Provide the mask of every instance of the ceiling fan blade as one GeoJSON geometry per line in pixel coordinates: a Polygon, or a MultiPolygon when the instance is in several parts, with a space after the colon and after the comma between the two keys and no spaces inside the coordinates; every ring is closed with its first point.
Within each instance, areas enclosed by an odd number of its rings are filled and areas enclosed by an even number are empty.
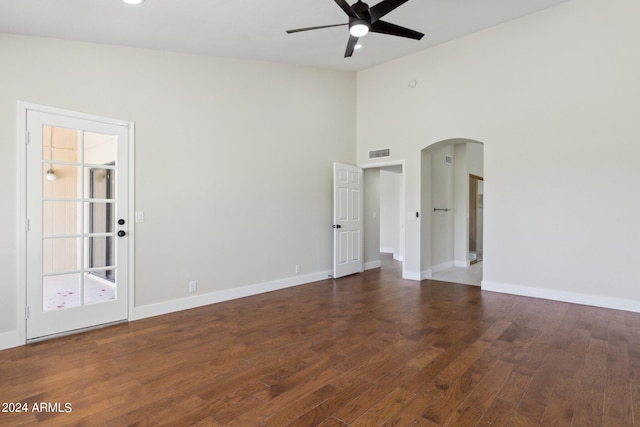
{"type": "Polygon", "coordinates": [[[352,18],[358,18],[358,15],[354,12],[346,1],[347,0],[335,0],[335,1],[348,16],[352,18]]]}
{"type": "Polygon", "coordinates": [[[356,37],[350,35],[347,45],[344,57],[347,58],[347,57],[351,57],[354,51],[356,45],[359,39],[360,38],[356,37]]]}
{"type": "Polygon", "coordinates": [[[409,0],[384,0],[370,8],[371,21],[375,22],[401,5],[407,2],[409,0]]]}
{"type": "Polygon", "coordinates": [[[338,24],[319,26],[311,27],[288,30],[285,32],[289,34],[299,32],[313,30],[328,28],[340,26],[344,26],[348,25],[348,23],[344,23],[342,24],[338,24]]]}
{"type": "Polygon", "coordinates": [[[370,30],[372,32],[379,33],[414,39],[419,40],[425,35],[421,33],[404,27],[403,27],[384,21],[379,20],[372,24],[371,23],[370,30]]]}

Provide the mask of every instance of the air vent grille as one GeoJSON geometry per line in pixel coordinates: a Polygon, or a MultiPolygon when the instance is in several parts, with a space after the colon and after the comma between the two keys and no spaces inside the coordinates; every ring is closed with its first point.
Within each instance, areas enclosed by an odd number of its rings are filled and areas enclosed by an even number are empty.
{"type": "Polygon", "coordinates": [[[374,150],[369,151],[369,159],[374,159],[378,158],[389,157],[390,155],[390,150],[391,149],[387,148],[386,149],[382,149],[374,150]]]}

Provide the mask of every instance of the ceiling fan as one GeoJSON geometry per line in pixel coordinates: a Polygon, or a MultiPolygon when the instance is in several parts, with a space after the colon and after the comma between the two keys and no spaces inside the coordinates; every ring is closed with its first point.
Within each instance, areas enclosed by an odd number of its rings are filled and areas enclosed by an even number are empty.
{"type": "Polygon", "coordinates": [[[359,38],[371,32],[397,36],[419,40],[425,35],[419,32],[384,21],[379,19],[384,16],[409,0],[384,0],[372,7],[365,3],[359,0],[351,6],[344,0],[334,0],[349,17],[349,23],[319,26],[296,29],[286,31],[288,34],[292,33],[348,25],[349,29],[350,35],[344,57],[351,57],[353,53],[359,38]]]}

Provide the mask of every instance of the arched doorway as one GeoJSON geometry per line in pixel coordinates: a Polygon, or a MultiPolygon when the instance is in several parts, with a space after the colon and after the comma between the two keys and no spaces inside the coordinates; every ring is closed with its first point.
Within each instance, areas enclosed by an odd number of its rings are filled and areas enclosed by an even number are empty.
{"type": "Polygon", "coordinates": [[[483,240],[477,238],[477,232],[483,228],[478,222],[484,215],[477,209],[484,209],[482,204],[475,203],[470,203],[470,176],[484,178],[484,161],[483,144],[475,140],[459,138],[440,141],[421,150],[421,208],[422,214],[420,226],[421,269],[423,278],[432,278],[440,280],[479,285],[482,277],[482,262],[475,262],[471,270],[472,261],[477,260],[477,253],[482,251],[480,246],[483,240]],[[474,254],[470,250],[470,242],[474,243],[474,254]],[[472,225],[470,219],[475,221],[472,225]]]}

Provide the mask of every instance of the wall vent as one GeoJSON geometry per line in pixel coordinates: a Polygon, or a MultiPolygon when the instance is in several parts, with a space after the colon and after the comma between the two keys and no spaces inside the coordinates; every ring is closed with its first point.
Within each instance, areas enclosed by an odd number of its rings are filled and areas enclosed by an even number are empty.
{"type": "Polygon", "coordinates": [[[390,156],[390,150],[391,149],[387,148],[386,149],[372,150],[369,151],[369,159],[381,158],[390,156]]]}
{"type": "Polygon", "coordinates": [[[447,155],[445,155],[444,160],[444,162],[445,164],[450,166],[453,165],[453,156],[447,155]]]}

